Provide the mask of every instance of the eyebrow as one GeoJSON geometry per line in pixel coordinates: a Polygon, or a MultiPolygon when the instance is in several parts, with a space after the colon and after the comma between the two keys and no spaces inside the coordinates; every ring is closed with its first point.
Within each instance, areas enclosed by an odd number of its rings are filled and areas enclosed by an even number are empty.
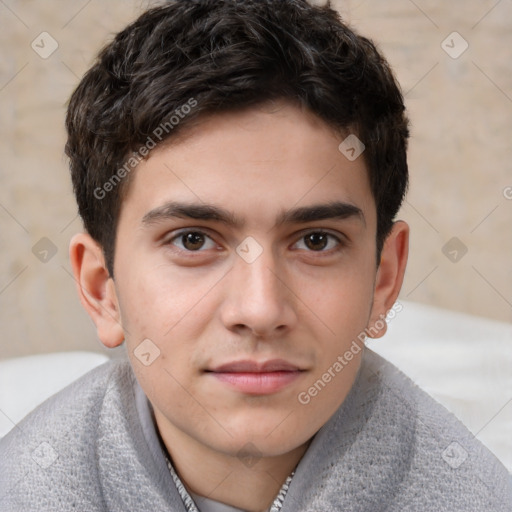
{"type": "Polygon", "coordinates": [[[365,224],[366,224],[363,212],[360,208],[352,204],[339,201],[329,203],[310,206],[295,208],[281,214],[277,220],[276,225],[281,225],[285,223],[304,223],[331,219],[342,220],[352,218],[359,218],[365,224]]]}
{"type": "MultiPolygon", "coordinates": [[[[185,203],[170,201],[153,209],[144,215],[142,219],[142,226],[148,227],[154,224],[175,218],[189,219],[220,222],[229,226],[238,227],[243,226],[244,222],[233,213],[219,206],[208,204],[185,203]]],[[[360,208],[350,203],[337,201],[328,203],[295,208],[281,213],[276,220],[276,227],[286,223],[297,224],[332,219],[342,220],[352,218],[359,218],[364,225],[366,224],[363,212],[360,208]]]]}

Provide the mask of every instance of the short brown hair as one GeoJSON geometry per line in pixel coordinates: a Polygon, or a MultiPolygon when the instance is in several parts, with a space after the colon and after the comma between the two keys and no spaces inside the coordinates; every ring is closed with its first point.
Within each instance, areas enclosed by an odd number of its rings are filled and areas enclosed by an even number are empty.
{"type": "Polygon", "coordinates": [[[128,182],[128,174],[153,146],[171,137],[200,115],[255,106],[271,100],[286,99],[305,107],[336,129],[353,132],[365,143],[364,157],[377,210],[377,255],[390,230],[407,188],[408,174],[406,156],[408,125],[402,95],[389,65],[370,40],[357,34],[344,23],[330,5],[314,6],[303,0],[175,0],[147,11],[121,32],[101,51],[96,62],[82,79],[70,99],[66,121],[68,136],[66,147],[77,202],[86,230],[103,248],[108,269],[112,277],[118,215],[128,182]]]}

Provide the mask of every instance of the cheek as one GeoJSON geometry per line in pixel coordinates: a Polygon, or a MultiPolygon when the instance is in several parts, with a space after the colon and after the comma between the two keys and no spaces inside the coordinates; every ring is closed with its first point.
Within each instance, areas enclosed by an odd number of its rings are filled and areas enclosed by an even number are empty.
{"type": "Polygon", "coordinates": [[[318,329],[322,329],[329,334],[328,339],[334,339],[339,343],[347,340],[347,338],[356,335],[365,328],[370,314],[373,295],[375,270],[370,262],[363,262],[359,265],[341,266],[338,270],[326,272],[319,270],[305,277],[303,273],[297,281],[298,296],[306,307],[306,312],[311,320],[315,319],[318,329]]]}
{"type": "Polygon", "coordinates": [[[364,332],[370,315],[372,298],[372,287],[367,275],[365,281],[353,273],[344,275],[340,275],[325,282],[322,290],[310,288],[308,299],[312,309],[308,313],[318,356],[313,372],[296,394],[297,412],[306,424],[322,425],[342,403],[351,388],[359,368],[364,349],[364,332]]]}
{"type": "Polygon", "coordinates": [[[195,367],[193,358],[200,350],[205,331],[214,317],[216,306],[214,293],[209,293],[217,280],[208,275],[201,279],[193,278],[185,272],[171,272],[167,266],[162,265],[149,272],[136,274],[136,269],[123,275],[119,274],[119,282],[123,284],[119,291],[119,300],[122,322],[125,333],[126,348],[136,375],[146,393],[152,398],[157,396],[165,389],[164,396],[179,396],[182,391],[180,384],[193,390],[195,374],[190,369],[195,367]]]}
{"type": "Polygon", "coordinates": [[[193,330],[198,330],[208,316],[207,311],[211,314],[212,300],[204,300],[218,279],[216,275],[197,276],[193,271],[176,271],[165,265],[160,265],[142,274],[137,274],[137,268],[125,274],[129,277],[120,276],[120,281],[123,285],[120,291],[120,303],[123,326],[127,332],[127,337],[144,336],[165,342],[176,332],[182,331],[184,325],[193,330]]]}

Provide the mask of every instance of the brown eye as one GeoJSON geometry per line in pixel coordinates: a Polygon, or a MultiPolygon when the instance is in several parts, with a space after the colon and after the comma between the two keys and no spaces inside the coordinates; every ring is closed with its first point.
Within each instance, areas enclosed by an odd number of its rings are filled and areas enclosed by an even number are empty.
{"type": "Polygon", "coordinates": [[[324,250],[327,246],[329,241],[329,235],[325,233],[310,233],[304,237],[304,241],[306,246],[311,250],[316,251],[320,251],[324,250]]]}
{"type": "Polygon", "coordinates": [[[182,231],[169,241],[169,243],[175,246],[183,251],[196,252],[213,249],[217,246],[210,236],[200,231],[182,231]]]}
{"type": "Polygon", "coordinates": [[[205,237],[202,233],[194,232],[190,232],[182,235],[182,244],[187,250],[194,251],[198,250],[202,248],[205,242],[205,237]]]}
{"type": "Polygon", "coordinates": [[[293,246],[293,248],[311,252],[326,252],[340,247],[342,244],[339,238],[332,234],[322,231],[312,231],[301,237],[293,246]]]}

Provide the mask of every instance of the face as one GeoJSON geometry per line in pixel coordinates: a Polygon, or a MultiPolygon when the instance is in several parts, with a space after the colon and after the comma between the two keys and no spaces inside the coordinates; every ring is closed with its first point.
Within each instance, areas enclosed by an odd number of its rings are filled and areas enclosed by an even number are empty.
{"type": "Polygon", "coordinates": [[[235,455],[248,446],[264,456],[281,455],[305,444],[341,405],[354,381],[362,355],[360,335],[376,315],[385,313],[382,300],[374,301],[379,279],[376,260],[376,213],[363,157],[350,161],[337,149],[343,138],[317,118],[291,105],[281,104],[276,108],[263,108],[212,116],[185,132],[185,136],[157,149],[137,168],[120,212],[114,268],[114,292],[130,360],[140,383],[154,407],[158,426],[164,439],[180,436],[218,453],[235,455]]]}

